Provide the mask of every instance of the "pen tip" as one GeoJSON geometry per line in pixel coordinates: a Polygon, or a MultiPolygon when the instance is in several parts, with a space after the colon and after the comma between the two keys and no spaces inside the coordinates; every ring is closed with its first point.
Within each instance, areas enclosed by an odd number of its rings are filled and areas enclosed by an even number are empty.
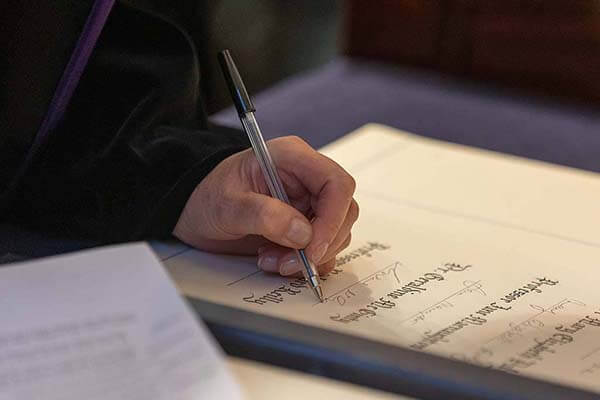
{"type": "Polygon", "coordinates": [[[315,286],[317,287],[313,287],[313,290],[316,296],[320,301],[322,303],[323,303],[325,299],[324,298],[322,288],[319,286],[315,286]]]}

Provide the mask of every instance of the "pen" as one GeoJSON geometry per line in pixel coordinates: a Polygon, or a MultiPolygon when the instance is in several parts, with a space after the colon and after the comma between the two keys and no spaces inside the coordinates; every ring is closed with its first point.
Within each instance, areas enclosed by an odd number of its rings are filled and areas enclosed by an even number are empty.
{"type": "MultiPolygon", "coordinates": [[[[242,124],[244,129],[248,136],[257,159],[272,197],[276,198],[283,202],[290,204],[288,197],[285,191],[260,130],[254,114],[255,110],[254,106],[250,99],[240,75],[230,54],[229,50],[223,50],[218,55],[219,61],[226,81],[242,124]]],[[[303,249],[295,249],[296,253],[301,263],[304,267],[303,272],[305,278],[319,300],[323,303],[324,299],[318,274],[313,264],[308,260],[303,249]]]]}

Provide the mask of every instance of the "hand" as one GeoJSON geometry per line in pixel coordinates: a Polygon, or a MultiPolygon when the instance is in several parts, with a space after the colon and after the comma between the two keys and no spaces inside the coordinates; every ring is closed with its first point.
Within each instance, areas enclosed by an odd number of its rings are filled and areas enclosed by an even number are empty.
{"type": "Polygon", "coordinates": [[[303,269],[292,249],[305,248],[307,257],[317,266],[320,274],[325,275],[335,267],[335,256],[349,245],[351,238],[351,229],[359,214],[358,205],[352,197],[355,189],[355,181],[345,170],[332,160],[320,154],[298,137],[284,137],[268,141],[269,149],[291,203],[293,207],[271,197],[259,165],[251,149],[234,154],[221,162],[205,177],[190,196],[172,233],[184,242],[206,251],[253,255],[258,254],[258,265],[262,270],[287,276],[296,274],[303,269]]]}

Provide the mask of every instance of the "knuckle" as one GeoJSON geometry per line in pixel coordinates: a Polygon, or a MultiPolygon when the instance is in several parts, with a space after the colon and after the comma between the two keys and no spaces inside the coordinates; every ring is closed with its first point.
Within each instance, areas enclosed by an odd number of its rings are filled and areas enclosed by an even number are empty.
{"type": "Polygon", "coordinates": [[[353,199],[350,205],[348,215],[349,219],[353,222],[355,222],[359,219],[360,209],[358,203],[353,199]]]}
{"type": "Polygon", "coordinates": [[[291,135],[286,137],[286,139],[290,142],[294,144],[305,146],[308,145],[302,138],[296,135],[291,135]]]}
{"type": "Polygon", "coordinates": [[[275,148],[282,149],[287,149],[286,151],[292,150],[298,152],[298,151],[303,152],[310,151],[310,150],[314,151],[310,145],[304,140],[300,137],[296,135],[291,135],[272,139],[268,143],[275,148]]]}
{"type": "Polygon", "coordinates": [[[340,252],[345,249],[350,245],[352,238],[352,234],[350,233],[344,241],[340,247],[338,252],[340,252]]]}
{"type": "Polygon", "coordinates": [[[349,174],[344,172],[343,178],[342,179],[342,183],[348,190],[352,195],[355,192],[356,188],[356,180],[350,175],[349,174]]]}
{"type": "Polygon", "coordinates": [[[328,169],[331,179],[337,182],[345,190],[351,194],[355,192],[357,184],[355,178],[351,175],[339,164],[323,155],[319,155],[325,158],[329,161],[329,165],[328,169]]]}

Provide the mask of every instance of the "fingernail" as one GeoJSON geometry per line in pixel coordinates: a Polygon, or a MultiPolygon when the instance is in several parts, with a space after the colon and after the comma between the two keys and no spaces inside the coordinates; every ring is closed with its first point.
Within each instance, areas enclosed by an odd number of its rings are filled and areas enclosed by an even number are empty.
{"type": "Polygon", "coordinates": [[[310,225],[303,221],[298,218],[294,218],[291,223],[287,235],[288,240],[299,246],[304,246],[308,244],[311,238],[312,229],[310,225]]]}
{"type": "Polygon", "coordinates": [[[259,268],[265,271],[270,272],[276,272],[277,270],[277,258],[274,256],[264,255],[266,256],[259,256],[257,264],[258,264],[259,268]]]}
{"type": "Polygon", "coordinates": [[[264,245],[266,246],[262,246],[257,249],[257,255],[260,257],[262,253],[268,249],[268,246],[264,245]]]}
{"type": "Polygon", "coordinates": [[[315,250],[313,254],[313,260],[311,260],[315,263],[318,263],[324,256],[328,248],[328,244],[326,243],[322,243],[322,244],[318,246],[315,250]]]}
{"type": "Polygon", "coordinates": [[[294,256],[288,260],[283,262],[280,268],[280,274],[284,276],[287,276],[292,275],[300,271],[301,269],[300,262],[299,264],[298,259],[294,253],[294,256]]]}

